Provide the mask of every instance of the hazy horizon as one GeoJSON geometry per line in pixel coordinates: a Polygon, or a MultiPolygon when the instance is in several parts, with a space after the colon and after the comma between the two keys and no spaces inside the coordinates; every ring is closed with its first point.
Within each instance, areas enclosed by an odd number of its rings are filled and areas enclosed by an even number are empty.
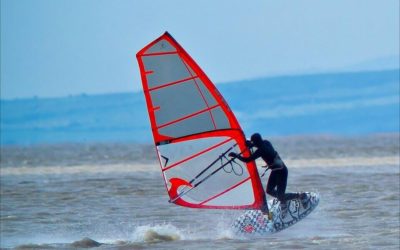
{"type": "MultiPolygon", "coordinates": [[[[227,85],[236,83],[241,82],[253,81],[258,80],[267,80],[276,78],[291,77],[297,77],[318,75],[339,74],[357,73],[368,72],[379,72],[397,70],[400,72],[400,67],[392,66],[394,67],[384,67],[382,68],[378,67],[374,67],[377,69],[369,68],[367,66],[366,70],[358,69],[355,68],[347,70],[337,71],[334,68],[332,71],[314,72],[295,72],[284,74],[269,75],[252,77],[237,80],[233,80],[228,82],[220,82],[214,83],[218,89],[222,85],[227,85]]],[[[143,89],[136,89],[134,90],[125,90],[110,92],[104,92],[88,93],[84,92],[78,93],[68,94],[57,96],[38,96],[40,95],[18,97],[6,98],[0,97],[0,101],[8,101],[30,99],[53,99],[73,97],[86,96],[94,96],[113,95],[135,93],[140,93],[143,89]]]]}

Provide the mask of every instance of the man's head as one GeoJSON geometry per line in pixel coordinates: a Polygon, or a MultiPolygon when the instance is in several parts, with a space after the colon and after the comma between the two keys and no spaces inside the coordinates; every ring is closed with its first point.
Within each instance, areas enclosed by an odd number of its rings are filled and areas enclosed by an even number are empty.
{"type": "Polygon", "coordinates": [[[251,140],[254,145],[258,147],[258,146],[262,145],[263,140],[260,134],[259,133],[255,133],[251,136],[251,140]]]}

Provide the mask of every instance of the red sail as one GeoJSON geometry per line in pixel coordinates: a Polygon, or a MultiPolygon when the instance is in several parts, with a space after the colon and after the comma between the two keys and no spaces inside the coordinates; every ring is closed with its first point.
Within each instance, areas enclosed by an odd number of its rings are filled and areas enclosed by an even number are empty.
{"type": "Polygon", "coordinates": [[[199,208],[238,209],[259,208],[264,200],[264,193],[255,163],[243,163],[239,161],[232,161],[228,156],[229,152],[243,153],[246,157],[249,153],[245,144],[245,138],[241,128],[235,116],[223,98],[214,85],[191,57],[174,39],[170,34],[166,32],[137,53],[137,57],[153,135],[170,201],[183,206],[199,208]]]}

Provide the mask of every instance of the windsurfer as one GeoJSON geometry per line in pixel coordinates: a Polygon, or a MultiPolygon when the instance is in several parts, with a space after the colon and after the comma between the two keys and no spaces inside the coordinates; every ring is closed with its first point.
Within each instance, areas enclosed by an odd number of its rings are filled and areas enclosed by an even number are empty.
{"type": "MultiPolygon", "coordinates": [[[[280,201],[281,211],[282,215],[285,216],[288,210],[286,201],[294,199],[300,199],[302,202],[302,206],[305,202],[306,196],[304,193],[285,193],[287,184],[288,173],[288,169],[284,163],[281,159],[279,155],[275,150],[270,141],[264,140],[259,133],[256,133],[251,136],[251,140],[248,144],[249,148],[254,146],[258,149],[252,153],[249,157],[244,157],[240,155],[232,152],[228,156],[236,158],[244,162],[248,162],[253,161],[261,157],[267,165],[265,167],[271,168],[271,173],[269,177],[266,189],[266,193],[276,198],[280,201]]],[[[269,212],[267,203],[265,198],[265,204],[261,207],[261,211],[271,219],[271,215],[269,212]]]]}

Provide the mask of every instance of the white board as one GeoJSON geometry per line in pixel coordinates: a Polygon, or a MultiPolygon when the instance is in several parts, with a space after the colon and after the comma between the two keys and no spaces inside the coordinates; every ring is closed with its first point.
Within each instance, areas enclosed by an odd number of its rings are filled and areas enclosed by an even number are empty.
{"type": "Polygon", "coordinates": [[[304,205],[297,199],[288,201],[288,210],[285,216],[281,214],[280,202],[276,199],[272,200],[269,205],[270,212],[272,212],[273,216],[272,220],[267,219],[260,210],[249,210],[247,211],[235,220],[232,226],[235,233],[245,235],[265,235],[277,232],[287,228],[293,225],[304,218],[316,208],[319,202],[319,195],[315,193],[306,192],[307,198],[304,205]]]}

